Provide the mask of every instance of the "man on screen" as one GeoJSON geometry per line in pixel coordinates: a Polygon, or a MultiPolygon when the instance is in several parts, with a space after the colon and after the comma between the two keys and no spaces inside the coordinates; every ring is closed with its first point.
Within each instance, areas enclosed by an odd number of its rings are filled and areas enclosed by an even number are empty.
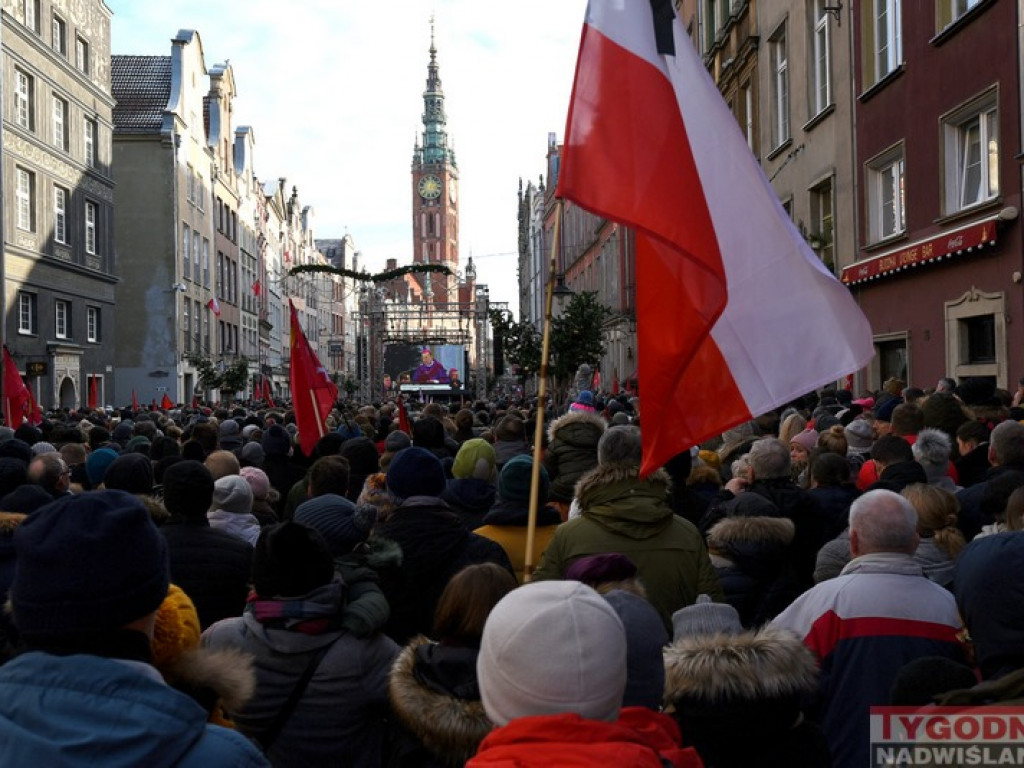
{"type": "Polygon", "coordinates": [[[413,374],[413,381],[416,383],[448,383],[448,376],[447,372],[442,364],[434,359],[432,352],[429,347],[422,347],[421,352],[421,363],[415,370],[413,374]]]}

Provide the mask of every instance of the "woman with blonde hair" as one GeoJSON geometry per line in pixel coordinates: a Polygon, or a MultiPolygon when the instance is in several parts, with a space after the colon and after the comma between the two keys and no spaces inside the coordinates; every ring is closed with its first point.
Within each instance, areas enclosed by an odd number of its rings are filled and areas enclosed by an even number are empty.
{"type": "Polygon", "coordinates": [[[966,545],[965,539],[957,526],[959,503],[954,494],[936,486],[923,483],[916,483],[906,487],[901,494],[911,502],[917,512],[918,518],[917,530],[921,540],[913,558],[922,566],[926,577],[942,586],[952,588],[956,560],[966,545]]]}
{"type": "Polygon", "coordinates": [[[793,437],[804,431],[807,425],[807,420],[802,414],[794,411],[784,418],[780,427],[779,434],[779,439],[787,445],[789,445],[793,437]]]}

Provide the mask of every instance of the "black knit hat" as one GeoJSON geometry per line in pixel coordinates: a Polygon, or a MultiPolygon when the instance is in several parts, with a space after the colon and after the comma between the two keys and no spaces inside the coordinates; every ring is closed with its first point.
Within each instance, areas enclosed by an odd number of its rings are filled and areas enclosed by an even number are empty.
{"type": "Polygon", "coordinates": [[[15,573],[10,592],[14,622],[25,639],[105,631],[121,627],[155,611],[166,596],[169,583],[168,551],[164,538],[156,528],[146,507],[136,497],[121,491],[100,491],[62,497],[29,515],[12,536],[16,553],[15,573]]]}
{"type": "Polygon", "coordinates": [[[332,555],[336,557],[350,553],[356,545],[366,540],[376,519],[376,508],[369,505],[361,505],[357,508],[350,500],[336,494],[324,494],[307,500],[298,506],[294,513],[294,521],[313,529],[322,535],[330,550],[332,555]]]}
{"type": "Polygon", "coordinates": [[[263,432],[261,443],[267,457],[280,456],[286,456],[292,446],[292,441],[286,430],[278,424],[272,425],[263,432]]]}
{"type": "Polygon", "coordinates": [[[214,488],[214,480],[208,468],[202,463],[192,460],[182,460],[166,468],[163,475],[163,503],[169,514],[177,514],[187,518],[205,518],[212,503],[214,488]]]}
{"type": "Polygon", "coordinates": [[[334,566],[328,546],[318,531],[295,522],[285,522],[270,526],[262,531],[255,545],[252,562],[252,583],[256,594],[263,598],[303,596],[333,580],[334,566]]]}
{"type": "MultiPolygon", "coordinates": [[[[517,504],[528,504],[530,499],[530,493],[532,481],[533,461],[532,456],[521,455],[511,458],[502,468],[498,479],[497,492],[502,501],[517,504]]],[[[541,465],[539,479],[538,500],[542,505],[548,501],[549,485],[548,474],[545,467],[541,465]]]]}
{"type": "Polygon", "coordinates": [[[440,461],[436,456],[424,448],[414,446],[398,452],[388,466],[386,480],[388,490],[395,496],[402,499],[418,496],[439,497],[446,487],[445,475],[440,461]]]}
{"type": "Polygon", "coordinates": [[[152,463],[148,456],[140,453],[127,453],[119,456],[110,464],[103,478],[103,485],[110,490],[121,490],[135,494],[147,494],[152,492],[154,479],[152,463]]]}
{"type": "Polygon", "coordinates": [[[6,495],[27,481],[27,463],[18,458],[9,457],[0,457],[0,495],[6,495]]]}
{"type": "Polygon", "coordinates": [[[53,501],[53,497],[38,484],[24,484],[0,498],[0,511],[28,514],[53,501]]]}

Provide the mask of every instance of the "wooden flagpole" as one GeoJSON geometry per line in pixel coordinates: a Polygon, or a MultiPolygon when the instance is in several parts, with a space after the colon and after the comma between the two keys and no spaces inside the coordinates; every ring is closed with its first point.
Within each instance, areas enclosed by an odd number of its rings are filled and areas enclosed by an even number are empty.
{"type": "Polygon", "coordinates": [[[563,202],[559,198],[556,202],[555,220],[553,229],[549,273],[545,301],[545,313],[543,326],[541,360],[539,379],[532,471],[524,571],[524,583],[530,582],[535,568],[533,560],[539,500],[539,489],[544,425],[544,416],[546,412],[547,385],[554,286],[557,278],[557,258],[563,202]]]}

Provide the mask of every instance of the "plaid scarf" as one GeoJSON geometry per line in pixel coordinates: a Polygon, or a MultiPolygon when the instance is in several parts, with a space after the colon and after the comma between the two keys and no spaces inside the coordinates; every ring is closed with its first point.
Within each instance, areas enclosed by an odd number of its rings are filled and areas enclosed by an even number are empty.
{"type": "Polygon", "coordinates": [[[269,628],[284,629],[310,635],[318,635],[341,629],[343,605],[343,586],[339,581],[335,581],[299,598],[261,598],[255,591],[251,591],[247,598],[246,610],[261,624],[269,628]]]}

